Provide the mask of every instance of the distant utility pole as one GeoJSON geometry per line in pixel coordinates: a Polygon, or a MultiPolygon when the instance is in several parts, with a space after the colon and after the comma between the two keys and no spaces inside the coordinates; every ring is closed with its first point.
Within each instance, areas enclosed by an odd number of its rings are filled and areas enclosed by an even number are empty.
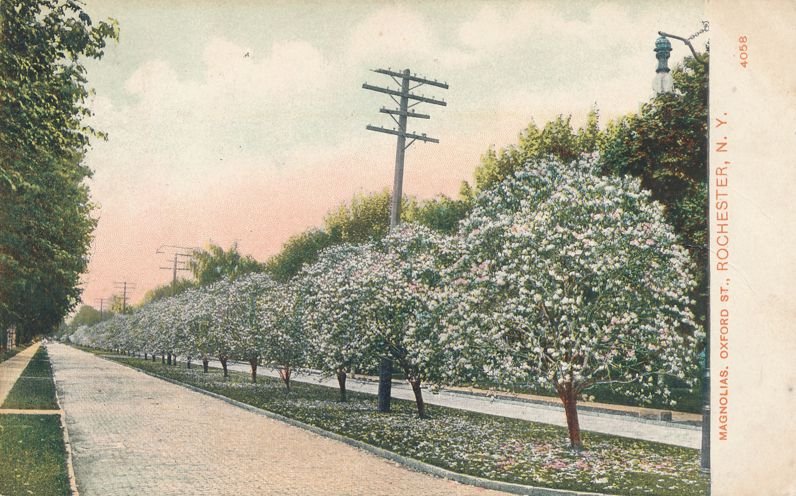
{"type": "Polygon", "coordinates": [[[162,245],[154,252],[157,254],[163,254],[168,252],[162,250],[165,248],[169,248],[174,250],[172,262],[173,262],[171,267],[165,267],[161,266],[160,269],[171,270],[173,275],[172,282],[172,290],[176,285],[178,271],[189,271],[188,262],[196,248],[192,247],[187,247],[172,245],[162,245]]]}
{"type": "Polygon", "coordinates": [[[126,306],[128,298],[128,290],[133,291],[135,288],[135,284],[125,281],[122,282],[114,282],[114,288],[117,290],[122,290],[122,314],[126,313],[126,306]]]}
{"type": "Polygon", "coordinates": [[[100,309],[99,307],[100,315],[101,320],[103,316],[103,304],[106,299],[104,298],[99,298],[95,300],[99,302],[100,309]]]}
{"type": "MultiPolygon", "coordinates": [[[[448,90],[448,84],[434,80],[430,80],[412,73],[409,68],[399,72],[389,69],[375,69],[373,72],[389,76],[400,86],[400,90],[379,87],[364,83],[361,88],[386,94],[398,105],[398,109],[389,109],[382,107],[379,112],[389,115],[399,128],[388,129],[367,124],[366,129],[397,136],[394,182],[391,200],[390,221],[391,230],[400,224],[400,217],[405,151],[416,141],[439,143],[437,139],[427,137],[425,133],[420,134],[407,132],[408,118],[430,119],[430,115],[415,112],[412,108],[421,103],[426,103],[443,106],[447,105],[446,101],[411,93],[418,87],[426,85],[448,90]],[[407,137],[411,140],[407,145],[407,137]]],[[[392,361],[387,358],[382,358],[380,365],[378,399],[378,412],[390,412],[392,369],[392,361]]]]}

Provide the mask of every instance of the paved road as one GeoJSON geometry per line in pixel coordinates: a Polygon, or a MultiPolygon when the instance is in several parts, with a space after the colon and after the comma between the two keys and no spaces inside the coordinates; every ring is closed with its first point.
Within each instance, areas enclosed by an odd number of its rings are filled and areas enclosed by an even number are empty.
{"type": "MultiPolygon", "coordinates": [[[[697,449],[701,448],[701,427],[646,419],[624,415],[585,411],[581,410],[578,415],[581,429],[585,430],[663,443],[697,449]]],[[[435,395],[426,389],[424,396],[426,403],[526,420],[539,422],[566,427],[566,419],[563,408],[553,404],[541,404],[512,399],[492,398],[452,391],[442,391],[435,395]]],[[[294,373],[292,380],[321,384],[331,387],[338,387],[336,378],[325,379],[314,373],[294,373]]],[[[370,380],[348,380],[346,385],[348,390],[373,394],[377,393],[378,385],[370,380]]],[[[392,397],[414,401],[414,395],[408,384],[394,382],[392,388],[392,397]]],[[[229,369],[250,373],[250,365],[242,363],[229,363],[229,369]]],[[[274,370],[263,367],[258,369],[258,374],[278,378],[278,373],[274,370]]],[[[219,363],[211,361],[211,366],[220,367],[219,363]]]]}
{"type": "Polygon", "coordinates": [[[8,394],[27,365],[32,357],[38,349],[41,344],[37,342],[17,354],[13,357],[1,363],[0,364],[0,405],[3,404],[8,394]]]}
{"type": "Polygon", "coordinates": [[[494,495],[498,493],[420,474],[349,446],[256,414],[61,344],[52,344],[48,347],[73,449],[75,471],[81,496],[106,496],[151,494],[200,496],[303,495],[494,495]]]}

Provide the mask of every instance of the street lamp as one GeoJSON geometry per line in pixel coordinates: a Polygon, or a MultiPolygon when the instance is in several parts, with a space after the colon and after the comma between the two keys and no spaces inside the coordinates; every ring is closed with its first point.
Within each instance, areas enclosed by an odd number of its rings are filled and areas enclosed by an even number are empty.
{"type": "Polygon", "coordinates": [[[668,60],[672,50],[671,43],[666,36],[661,35],[656,41],[654,50],[658,63],[655,77],[653,80],[653,89],[656,94],[673,93],[673,81],[668,64],[668,60]]]}
{"type": "MultiPolygon", "coordinates": [[[[707,294],[705,327],[706,341],[704,352],[704,373],[702,389],[703,398],[702,419],[701,468],[708,472],[710,468],[710,273],[708,268],[707,279],[707,294]]],[[[668,60],[672,50],[670,38],[682,41],[690,50],[695,60],[705,66],[707,75],[707,60],[700,59],[689,39],[659,31],[654,50],[658,61],[658,65],[653,83],[653,88],[657,95],[674,92],[673,82],[668,65],[668,60]]],[[[705,134],[705,142],[706,182],[709,177],[709,135],[705,134]]],[[[710,208],[709,196],[708,194],[705,213],[706,222],[709,218],[710,208]]],[[[709,265],[709,257],[710,243],[708,235],[705,263],[709,265]]],[[[710,127],[710,117],[708,112],[706,129],[708,134],[710,127]]],[[[704,30],[691,37],[692,38],[707,30],[709,25],[705,24],[704,30]]]]}

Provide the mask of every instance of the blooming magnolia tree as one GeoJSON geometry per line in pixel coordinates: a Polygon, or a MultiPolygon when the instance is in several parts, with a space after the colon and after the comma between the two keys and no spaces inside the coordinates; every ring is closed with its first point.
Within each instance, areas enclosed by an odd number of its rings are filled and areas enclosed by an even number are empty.
{"type": "Polygon", "coordinates": [[[223,316],[222,321],[216,323],[223,331],[227,340],[231,343],[230,355],[250,362],[252,382],[256,382],[258,362],[261,356],[269,351],[269,342],[261,326],[258,311],[258,300],[263,294],[278,292],[282,289],[267,275],[259,273],[248,274],[233,281],[229,284],[220,301],[214,302],[220,305],[218,314],[223,316]]]}
{"type": "Polygon", "coordinates": [[[296,283],[290,282],[281,284],[276,283],[266,291],[259,295],[257,301],[257,320],[259,348],[263,361],[275,367],[289,392],[291,374],[298,368],[304,366],[306,351],[306,342],[304,336],[303,316],[305,311],[304,298],[296,283]]]}
{"type": "Polygon", "coordinates": [[[310,363],[326,374],[334,374],[338,380],[341,401],[346,401],[346,379],[348,374],[359,368],[367,369],[375,366],[374,351],[365,329],[365,323],[360,308],[365,303],[366,291],[361,283],[373,264],[374,254],[369,245],[358,245],[344,244],[331,247],[323,251],[314,264],[305,267],[299,275],[299,287],[305,299],[304,324],[310,363]]]}
{"type": "Polygon", "coordinates": [[[107,325],[103,343],[103,348],[131,351],[138,351],[144,349],[144,340],[142,336],[144,330],[139,324],[142,312],[138,311],[131,314],[120,314],[109,320],[102,322],[107,325]]]}
{"type": "Polygon", "coordinates": [[[207,302],[209,306],[207,315],[209,320],[208,326],[204,329],[207,333],[205,343],[209,351],[209,355],[216,357],[222,366],[224,378],[228,377],[228,370],[227,366],[228,360],[238,348],[236,332],[236,326],[230,325],[232,320],[227,312],[228,306],[234,298],[234,291],[233,283],[227,278],[205,287],[208,294],[207,302]]]}
{"type": "Polygon", "coordinates": [[[103,347],[103,339],[106,326],[102,325],[103,321],[92,326],[86,325],[81,325],[68,337],[69,341],[84,346],[103,347]]]}
{"type": "Polygon", "coordinates": [[[191,368],[192,359],[199,354],[198,341],[200,335],[197,323],[198,316],[195,311],[197,307],[193,304],[195,300],[201,300],[201,293],[195,289],[190,289],[174,297],[173,296],[175,314],[173,331],[174,339],[173,349],[176,355],[181,356],[185,358],[187,368],[191,368]]]}
{"type": "Polygon", "coordinates": [[[645,401],[654,395],[669,396],[661,378],[669,374],[691,382],[696,368],[695,349],[700,333],[691,313],[688,295],[694,283],[687,253],[665,221],[661,205],[653,202],[636,179],[599,176],[592,158],[568,164],[552,161],[535,161],[496,187],[480,196],[472,213],[460,226],[461,258],[447,272],[443,299],[448,309],[439,341],[451,366],[451,379],[477,380],[485,376],[499,382],[533,381],[554,388],[564,405],[572,448],[582,447],[576,403],[579,393],[600,382],[615,384],[620,391],[645,401]]]}
{"type": "MultiPolygon", "coordinates": [[[[160,307],[154,303],[138,310],[135,314],[136,332],[135,339],[139,344],[141,350],[147,353],[151,353],[153,361],[157,353],[162,353],[162,337],[160,336],[161,320],[158,315],[160,307]]],[[[115,317],[117,324],[116,331],[120,333],[126,333],[130,330],[127,326],[123,325],[124,319],[115,317]]]]}
{"type": "Polygon", "coordinates": [[[181,295],[184,321],[188,327],[191,336],[188,348],[185,352],[189,358],[188,363],[190,367],[190,357],[195,356],[202,358],[203,372],[207,373],[209,368],[209,358],[214,351],[212,335],[212,311],[214,307],[211,293],[206,288],[190,289],[181,295]]]}
{"type": "Polygon", "coordinates": [[[669,375],[693,382],[696,367],[695,346],[701,332],[693,320],[688,295],[694,283],[687,255],[664,220],[662,209],[632,178],[601,177],[592,158],[568,164],[552,161],[535,161],[479,197],[470,216],[462,222],[457,238],[450,238],[418,225],[402,225],[377,244],[335,246],[327,250],[294,281],[280,285],[261,273],[223,281],[145,306],[132,315],[115,318],[89,329],[79,329],[72,338],[96,345],[155,353],[170,352],[202,357],[217,356],[225,370],[228,357],[249,360],[255,381],[258,359],[276,367],[289,391],[292,371],[309,363],[338,378],[344,400],[346,375],[358,367],[368,368],[384,357],[396,362],[413,388],[419,416],[425,416],[421,385],[488,379],[501,384],[533,381],[556,390],[565,407],[571,445],[578,449],[581,444],[577,413],[577,396],[595,384],[608,383],[642,401],[670,394],[663,379],[669,375]]]}
{"type": "Polygon", "coordinates": [[[442,350],[438,341],[437,316],[435,312],[434,295],[442,282],[441,271],[452,259],[452,245],[447,237],[419,225],[405,224],[394,230],[380,242],[380,251],[357,282],[363,286],[364,297],[358,311],[364,323],[365,337],[371,344],[372,349],[384,351],[404,373],[413,390],[419,417],[425,417],[425,407],[422,395],[421,384],[427,382],[439,382],[447,365],[442,361],[442,350]]]}
{"type": "MultiPolygon", "coordinates": [[[[172,360],[173,352],[178,340],[177,331],[181,318],[181,309],[178,299],[174,298],[167,298],[156,302],[150,307],[148,307],[146,312],[152,314],[155,325],[155,334],[151,337],[161,351],[161,358],[167,357],[167,364],[172,365],[172,360]]],[[[174,363],[176,366],[176,354],[174,357],[174,363]]]]}

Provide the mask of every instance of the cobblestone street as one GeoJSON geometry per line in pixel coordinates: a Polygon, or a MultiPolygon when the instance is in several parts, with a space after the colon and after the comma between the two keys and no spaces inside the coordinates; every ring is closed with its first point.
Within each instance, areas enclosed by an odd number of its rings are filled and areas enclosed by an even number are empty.
{"type": "Polygon", "coordinates": [[[58,393],[64,410],[73,452],[78,488],[82,496],[104,496],[154,494],[175,495],[379,495],[486,495],[498,493],[420,474],[349,446],[256,414],[60,344],[51,344],[48,348],[53,365],[58,393]]]}

